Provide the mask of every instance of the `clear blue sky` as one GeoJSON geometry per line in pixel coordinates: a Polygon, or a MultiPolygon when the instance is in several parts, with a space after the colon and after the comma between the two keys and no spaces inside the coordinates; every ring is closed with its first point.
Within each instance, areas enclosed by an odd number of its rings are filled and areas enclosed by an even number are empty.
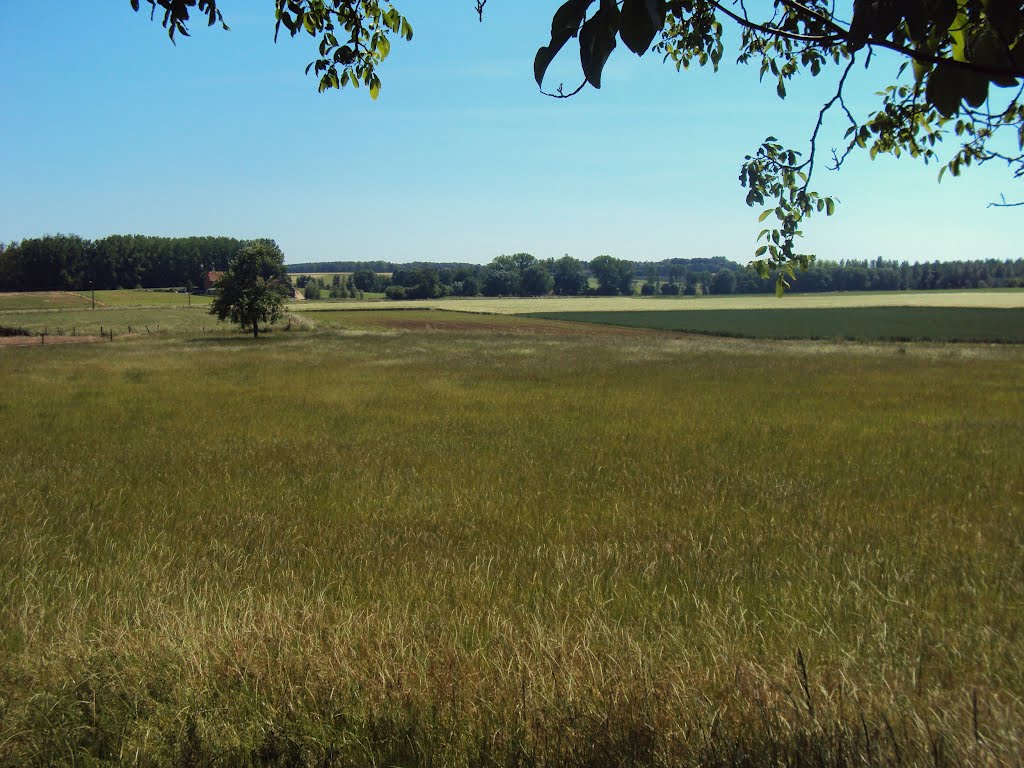
{"type": "MultiPolygon", "coordinates": [[[[308,36],[274,43],[272,2],[221,0],[231,33],[196,22],[175,48],[147,13],[133,14],[128,0],[51,0],[46,3],[7,3],[0,28],[0,135],[4,150],[0,205],[0,242],[65,231],[93,239],[115,233],[273,237],[291,262],[370,259],[487,262],[500,253],[527,251],[541,258],[567,253],[586,260],[603,253],[634,260],[722,255],[744,263],[751,258],[759,211],[746,208],[737,177],[742,158],[771,133],[795,145],[805,140],[838,72],[796,82],[784,103],[750,70],[725,64],[720,74],[697,70],[678,73],[652,53],[640,60],[620,45],[609,64],[603,89],[561,102],[539,95],[532,78],[532,57],[545,38],[557,0],[491,0],[481,25],[469,0],[399,2],[416,29],[412,43],[397,42],[381,73],[384,85],[380,100],[372,103],[365,89],[317,94],[316,81],[302,72],[316,50],[308,36]]],[[[1024,209],[986,209],[1000,195],[1023,197],[1005,169],[992,166],[937,184],[937,167],[910,160],[853,158],[839,174],[824,172],[825,154],[815,186],[841,199],[836,217],[810,222],[804,249],[823,258],[957,259],[1018,257],[1024,209]]],[[[893,66],[881,66],[851,82],[851,103],[865,108],[893,66]]],[[[551,84],[579,82],[578,59],[568,47],[550,73],[551,84]]],[[[842,141],[838,122],[823,140],[826,149],[842,141]]]]}

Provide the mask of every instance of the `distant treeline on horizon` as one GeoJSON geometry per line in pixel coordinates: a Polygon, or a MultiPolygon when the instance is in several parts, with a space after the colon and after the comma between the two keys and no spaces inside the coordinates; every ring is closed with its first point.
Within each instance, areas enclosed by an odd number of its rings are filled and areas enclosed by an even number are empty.
{"type": "MultiPolygon", "coordinates": [[[[364,261],[334,261],[286,265],[290,273],[350,273],[351,290],[386,293],[389,298],[433,298],[449,295],[557,295],[641,293],[645,295],[763,293],[774,291],[774,279],[763,279],[751,268],[723,257],[666,259],[658,262],[633,262],[602,255],[587,262],[570,257],[542,260],[525,253],[499,256],[487,265],[463,263],[364,261]]],[[[205,271],[223,271],[247,241],[226,237],[171,238],[134,235],[115,235],[94,241],[63,233],[0,245],[0,291],[66,290],[193,287],[201,285],[205,271]]],[[[1024,287],[1024,259],[912,263],[880,259],[815,262],[807,272],[799,272],[791,290],[796,293],[809,292],[1024,287]]]]}
{"type": "MultiPolygon", "coordinates": [[[[445,295],[573,295],[591,293],[610,295],[628,293],[679,295],[765,293],[775,292],[775,279],[762,279],[753,268],[721,257],[668,259],[657,262],[632,262],[601,255],[587,263],[568,256],[557,259],[538,260],[528,253],[498,257],[486,266],[463,263],[360,261],[316,262],[286,265],[291,274],[347,273],[355,277],[353,287],[365,291],[389,291],[389,298],[433,298],[445,295]]],[[[1024,287],[1024,259],[910,263],[879,258],[874,260],[816,261],[807,272],[798,272],[790,292],[811,292],[991,288],[1024,287]]],[[[307,281],[301,278],[299,288],[307,281]]]]}
{"type": "Polygon", "coordinates": [[[247,241],[216,236],[174,238],[136,235],[112,235],[93,242],[74,235],[58,234],[0,245],[0,290],[12,291],[59,290],[189,287],[201,285],[203,272],[222,271],[247,241]]]}

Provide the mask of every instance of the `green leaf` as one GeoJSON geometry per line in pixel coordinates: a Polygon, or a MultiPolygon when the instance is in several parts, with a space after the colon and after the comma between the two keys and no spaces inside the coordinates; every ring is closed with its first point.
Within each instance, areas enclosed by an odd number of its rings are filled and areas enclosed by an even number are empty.
{"type": "Polygon", "coordinates": [[[947,65],[939,64],[929,76],[925,94],[927,101],[931,104],[945,117],[951,117],[958,111],[961,99],[961,95],[957,76],[953,68],[947,65]]]}
{"type": "Polygon", "coordinates": [[[774,212],[774,209],[765,209],[760,215],[758,219],[759,222],[763,222],[767,218],[774,212]]]}
{"type": "Polygon", "coordinates": [[[830,198],[825,198],[826,216],[832,216],[835,211],[835,205],[834,201],[830,198]]]}
{"type": "Polygon", "coordinates": [[[556,41],[552,39],[552,44],[539,48],[535,57],[534,68],[535,79],[537,83],[538,87],[542,87],[543,79],[547,69],[552,61],[568,40],[568,36],[556,41]]]}
{"type": "Polygon", "coordinates": [[[614,0],[603,1],[599,11],[584,24],[580,32],[580,45],[581,63],[586,80],[595,88],[600,89],[603,69],[616,45],[620,14],[614,0]]]}
{"type": "Polygon", "coordinates": [[[620,36],[624,44],[637,55],[641,55],[647,51],[659,31],[663,28],[665,19],[664,5],[658,0],[624,0],[622,7],[620,36]]]}
{"type": "Polygon", "coordinates": [[[555,13],[552,20],[551,33],[551,39],[548,45],[540,48],[535,56],[534,67],[535,80],[541,88],[544,76],[551,62],[570,38],[575,37],[583,21],[588,8],[595,0],[567,0],[555,13]]]}

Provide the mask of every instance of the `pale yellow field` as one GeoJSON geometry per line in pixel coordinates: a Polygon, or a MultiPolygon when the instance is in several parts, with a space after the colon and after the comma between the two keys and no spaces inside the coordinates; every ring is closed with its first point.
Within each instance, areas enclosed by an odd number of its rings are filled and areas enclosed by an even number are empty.
{"type": "Polygon", "coordinates": [[[376,309],[430,308],[498,314],[521,314],[541,312],[602,311],[665,311],[688,310],[837,308],[888,306],[1002,308],[1024,308],[1024,290],[991,291],[960,291],[884,292],[787,295],[780,299],[772,295],[711,296],[701,297],[555,297],[529,298],[453,298],[413,301],[365,301],[323,302],[293,308],[305,311],[376,309]]]}

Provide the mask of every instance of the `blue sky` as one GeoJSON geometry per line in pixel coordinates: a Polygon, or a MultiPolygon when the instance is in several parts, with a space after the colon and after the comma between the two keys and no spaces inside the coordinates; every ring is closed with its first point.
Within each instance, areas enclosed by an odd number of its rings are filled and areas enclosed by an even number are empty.
{"type": "MultiPolygon", "coordinates": [[[[93,239],[115,233],[274,237],[290,262],[370,259],[487,262],[498,254],[525,251],[542,258],[568,253],[584,260],[605,253],[632,260],[716,256],[749,262],[760,226],[736,179],[742,158],[771,133],[797,147],[805,142],[838,71],[795,82],[785,102],[750,69],[724,64],[719,74],[695,69],[678,73],[652,53],[640,60],[620,45],[606,69],[604,87],[561,102],[539,95],[531,75],[534,52],[543,44],[557,0],[490,0],[481,25],[469,0],[399,3],[416,30],[412,43],[396,42],[381,72],[384,90],[375,104],[365,89],[317,94],[316,81],[302,72],[316,49],[309,37],[273,41],[272,2],[221,0],[231,33],[196,22],[191,35],[172,46],[160,24],[130,10],[129,0],[49,0],[43,13],[34,3],[8,3],[0,31],[0,133],[4,149],[0,205],[0,242],[65,231],[93,239]]],[[[1005,168],[985,167],[937,184],[938,168],[907,159],[853,157],[839,174],[826,172],[820,158],[816,187],[841,199],[836,216],[810,222],[803,249],[829,259],[885,257],[910,261],[1017,257],[1023,209],[987,209],[999,196],[1022,197],[1005,168]]],[[[865,110],[896,65],[884,61],[850,82],[850,104],[865,110]]],[[[549,74],[550,85],[579,83],[578,57],[567,47],[549,74]]],[[[840,143],[843,126],[835,121],[823,137],[825,150],[840,143]]]]}

